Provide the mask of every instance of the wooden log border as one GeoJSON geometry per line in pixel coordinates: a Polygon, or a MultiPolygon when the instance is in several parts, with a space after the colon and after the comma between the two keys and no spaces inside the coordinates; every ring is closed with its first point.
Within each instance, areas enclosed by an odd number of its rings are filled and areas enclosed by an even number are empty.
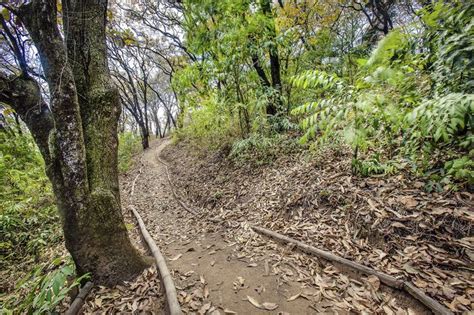
{"type": "Polygon", "coordinates": [[[168,183],[169,181],[170,188],[175,199],[181,206],[181,207],[195,216],[199,215],[197,214],[199,213],[192,209],[183,202],[178,196],[172,183],[170,174],[169,169],[167,163],[166,163],[160,159],[158,155],[156,157],[157,161],[164,165],[165,167],[168,183]]]}
{"type": "Polygon", "coordinates": [[[131,209],[139,225],[140,230],[144,239],[153,255],[162,281],[166,297],[168,308],[169,314],[174,315],[181,315],[182,313],[180,305],[177,298],[177,292],[171,275],[168,268],[164,257],[156,244],[151,236],[147,230],[143,221],[141,217],[137,211],[134,206],[130,206],[131,209]]]}
{"type": "Polygon", "coordinates": [[[335,262],[359,272],[368,275],[374,275],[378,277],[382,283],[390,287],[403,290],[411,296],[422,303],[434,313],[440,315],[448,315],[453,314],[452,312],[435,300],[428,296],[421,290],[417,288],[410,282],[397,279],[387,274],[380,272],[368,267],[317,248],[275,232],[258,226],[250,226],[254,231],[278,241],[294,245],[298,248],[303,251],[332,262],[335,262]]]}
{"type": "Polygon", "coordinates": [[[81,309],[89,292],[90,292],[93,287],[93,283],[91,282],[87,282],[80,290],[78,294],[72,303],[69,308],[65,313],[65,315],[76,315],[81,309]]]}

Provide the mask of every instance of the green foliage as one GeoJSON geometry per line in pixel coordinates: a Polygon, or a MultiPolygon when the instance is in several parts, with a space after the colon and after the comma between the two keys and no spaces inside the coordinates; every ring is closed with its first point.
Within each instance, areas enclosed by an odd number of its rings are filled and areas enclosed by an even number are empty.
{"type": "Polygon", "coordinates": [[[430,31],[428,35],[433,39],[433,45],[430,59],[433,63],[433,69],[432,76],[437,85],[438,93],[461,92],[474,93],[474,61],[473,57],[474,47],[474,18],[474,7],[468,0],[467,2],[451,6],[438,3],[435,7],[433,11],[425,14],[424,19],[431,27],[430,31]]]}
{"type": "Polygon", "coordinates": [[[130,132],[119,133],[118,161],[118,167],[120,172],[125,172],[130,169],[133,163],[132,157],[140,151],[141,147],[140,141],[140,137],[130,132]]]}
{"type": "Polygon", "coordinates": [[[48,244],[58,243],[61,239],[59,221],[50,184],[44,172],[44,164],[38,150],[29,134],[19,135],[0,131],[0,182],[2,189],[0,196],[0,226],[2,233],[2,239],[0,243],[1,256],[0,263],[2,268],[16,260],[24,259],[30,255],[37,256],[40,250],[48,244]]]}
{"type": "Polygon", "coordinates": [[[79,278],[74,278],[75,273],[74,268],[74,264],[70,258],[64,263],[63,259],[60,257],[55,259],[50,263],[35,267],[27,276],[18,283],[17,288],[18,294],[9,297],[5,304],[4,314],[24,313],[31,314],[42,314],[55,312],[56,308],[68,295],[71,290],[79,285],[81,281],[90,277],[87,274],[79,278]],[[26,291],[25,295],[21,294],[26,291]]]}
{"type": "Polygon", "coordinates": [[[294,138],[291,138],[286,135],[282,135],[276,134],[269,137],[257,134],[255,134],[245,139],[236,141],[233,144],[229,157],[240,164],[250,164],[254,163],[257,165],[269,164],[277,158],[284,155],[302,148],[294,138]]]}
{"type": "Polygon", "coordinates": [[[424,54],[418,53],[420,42],[399,30],[393,30],[380,42],[367,60],[361,59],[355,77],[341,78],[334,74],[314,70],[295,76],[291,82],[299,89],[312,91],[312,99],[292,111],[293,115],[305,116],[300,125],[306,132],[300,141],[305,142],[314,137],[321,146],[333,139],[342,137],[354,150],[353,169],[363,175],[392,173],[410,165],[417,172],[432,172],[440,165],[441,175],[464,182],[473,183],[473,119],[474,99],[469,86],[473,76],[468,74],[472,67],[465,54],[472,51],[472,40],[468,43],[464,38],[472,36],[472,21],[467,20],[469,10],[461,6],[450,7],[438,6],[429,18],[437,20],[443,19],[448,21],[447,25],[432,24],[434,29],[425,30],[431,34],[436,33],[434,42],[436,59],[431,70],[427,66],[429,61],[424,54]],[[451,68],[450,79],[446,80],[447,67],[451,68]],[[436,91],[432,90],[431,86],[436,86],[436,91]]]}
{"type": "Polygon", "coordinates": [[[21,274],[26,271],[28,275],[16,285],[15,290],[2,296],[2,311],[7,314],[19,313],[38,314],[51,313],[73,287],[78,285],[79,279],[68,284],[66,278],[73,278],[73,270],[71,261],[62,266],[61,258],[56,259],[51,263],[41,264],[43,250],[57,246],[62,242],[60,222],[50,184],[44,172],[44,163],[39,152],[30,134],[25,131],[21,134],[3,131],[0,134],[0,183],[2,187],[0,194],[0,228],[2,237],[0,241],[0,268],[16,273],[21,274]],[[15,270],[15,264],[27,261],[33,262],[31,270],[15,270]]]}
{"type": "Polygon", "coordinates": [[[304,89],[308,88],[313,89],[315,93],[319,98],[318,100],[313,100],[293,109],[292,113],[295,115],[304,115],[308,116],[302,120],[301,127],[306,131],[305,135],[301,138],[301,142],[305,143],[319,133],[321,142],[325,142],[333,133],[336,128],[336,126],[347,113],[348,104],[352,92],[351,88],[347,87],[342,80],[335,75],[331,75],[323,71],[312,70],[304,73],[293,78],[292,81],[295,86],[304,89]]]}
{"type": "MultiPolygon", "coordinates": [[[[218,142],[222,145],[239,137],[244,138],[253,132],[264,134],[291,129],[295,126],[285,117],[267,117],[266,109],[272,104],[279,112],[284,112],[289,101],[273,83],[268,60],[270,51],[274,53],[279,49],[289,54],[292,40],[297,40],[296,33],[289,30],[283,32],[276,28],[275,15],[262,9],[264,1],[231,0],[217,1],[207,0],[205,1],[183,1],[184,11],[184,20],[187,47],[197,58],[178,71],[173,78],[173,84],[182,106],[186,130],[181,132],[181,137],[186,136],[191,141],[197,141],[196,145],[212,148],[219,147],[218,142]],[[253,64],[256,59],[270,84],[263,83],[253,64]]],[[[281,84],[285,86],[286,68],[281,66],[281,84]]]]}
{"type": "Polygon", "coordinates": [[[186,139],[194,143],[199,148],[215,150],[222,146],[232,142],[238,135],[237,123],[230,114],[226,113],[228,109],[225,103],[219,101],[215,95],[211,95],[209,99],[202,99],[200,107],[199,105],[190,110],[185,118],[184,127],[177,131],[175,135],[180,139],[186,139]]]}
{"type": "Polygon", "coordinates": [[[190,52],[196,57],[175,74],[173,84],[185,109],[183,114],[184,128],[178,136],[194,142],[200,147],[216,148],[234,142],[231,157],[244,160],[254,157],[259,161],[271,160],[278,133],[296,129],[293,120],[300,120],[301,144],[313,140],[321,147],[342,140],[353,149],[353,171],[365,176],[394,173],[404,168],[418,175],[425,174],[442,181],[444,186],[454,181],[472,183],[472,97],[474,82],[473,62],[474,7],[465,1],[438,1],[409,16],[403,16],[404,8],[395,3],[391,18],[397,27],[386,34],[370,28],[361,12],[340,9],[336,2],[324,1],[311,8],[292,2],[271,5],[271,12],[263,10],[262,1],[205,1],[184,1],[186,42],[190,52]],[[270,53],[279,54],[282,93],[272,85],[270,53]],[[269,104],[278,106],[277,115],[268,116],[265,110],[269,104]],[[268,83],[262,77],[262,72],[266,74],[268,83]]]}
{"type": "Polygon", "coordinates": [[[392,31],[380,41],[368,60],[365,66],[370,67],[379,66],[385,64],[389,64],[391,60],[394,56],[397,51],[403,48],[403,43],[406,43],[406,35],[401,30],[396,29],[392,31]]]}

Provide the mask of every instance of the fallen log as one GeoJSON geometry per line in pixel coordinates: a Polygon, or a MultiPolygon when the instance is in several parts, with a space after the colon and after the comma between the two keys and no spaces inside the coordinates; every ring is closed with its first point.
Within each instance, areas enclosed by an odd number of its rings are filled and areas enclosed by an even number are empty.
{"type": "Polygon", "coordinates": [[[144,239],[153,255],[155,259],[158,270],[163,284],[167,302],[169,314],[173,315],[177,315],[182,314],[181,308],[177,298],[177,294],[175,286],[171,275],[168,268],[164,257],[156,244],[152,238],[147,230],[143,221],[141,217],[135,208],[131,205],[130,207],[138,223],[139,227],[144,239]]]}
{"type": "Polygon", "coordinates": [[[298,248],[303,251],[332,262],[335,262],[359,272],[368,275],[374,275],[378,277],[382,283],[392,288],[404,290],[413,297],[422,303],[431,310],[434,314],[444,315],[453,314],[450,311],[438,302],[425,294],[409,282],[401,280],[363,265],[341,257],[328,252],[306,244],[302,242],[264,228],[256,226],[250,226],[256,232],[267,236],[279,241],[295,245],[298,248]]]}
{"type": "Polygon", "coordinates": [[[416,287],[410,282],[405,280],[404,285],[404,290],[408,293],[413,297],[421,302],[433,312],[433,313],[441,315],[448,314],[452,314],[452,312],[447,309],[438,302],[435,300],[426,295],[423,291],[416,287]]]}
{"type": "Polygon", "coordinates": [[[86,297],[92,288],[93,287],[93,283],[91,282],[87,282],[80,290],[78,294],[69,308],[65,313],[67,315],[76,315],[81,309],[83,304],[84,304],[86,297]]]}

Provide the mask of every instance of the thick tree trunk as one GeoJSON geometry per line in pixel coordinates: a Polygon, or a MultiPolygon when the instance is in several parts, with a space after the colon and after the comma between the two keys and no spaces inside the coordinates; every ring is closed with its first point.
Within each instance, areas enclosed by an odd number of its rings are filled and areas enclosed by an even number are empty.
{"type": "MultiPolygon", "coordinates": [[[[60,161],[57,155],[52,154],[50,150],[49,138],[54,126],[54,122],[52,114],[49,108],[41,96],[40,88],[37,82],[31,78],[24,75],[16,77],[7,77],[0,74],[0,101],[10,105],[16,112],[27,126],[31,133],[43,157],[45,164],[45,170],[48,177],[52,183],[53,190],[56,196],[64,196],[60,161]]],[[[63,198],[57,198],[58,209],[64,209],[62,202],[63,198]]]]}
{"type": "Polygon", "coordinates": [[[107,66],[105,42],[105,21],[107,1],[101,0],[63,1],[63,14],[67,46],[62,40],[57,25],[56,0],[34,0],[21,8],[22,19],[29,32],[38,51],[51,93],[51,104],[54,128],[49,136],[52,160],[57,159],[60,167],[60,177],[56,176],[51,177],[62,216],[66,246],[74,259],[79,275],[90,271],[96,283],[110,285],[132,278],[144,268],[145,264],[129,240],[121,212],[117,168],[117,126],[120,113],[119,97],[117,91],[110,86],[110,78],[107,66]]]}

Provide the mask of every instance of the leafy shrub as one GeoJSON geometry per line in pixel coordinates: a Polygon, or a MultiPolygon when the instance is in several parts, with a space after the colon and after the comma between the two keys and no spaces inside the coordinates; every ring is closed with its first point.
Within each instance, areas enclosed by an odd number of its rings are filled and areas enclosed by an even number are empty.
{"type": "Polygon", "coordinates": [[[7,293],[1,297],[2,311],[7,314],[18,313],[40,314],[51,313],[73,287],[77,285],[79,280],[66,284],[66,277],[73,278],[73,270],[71,260],[63,267],[61,257],[50,263],[40,263],[46,258],[41,255],[45,248],[51,248],[59,245],[62,240],[62,234],[60,226],[60,219],[55,205],[51,186],[44,172],[44,163],[38,149],[29,133],[25,132],[21,134],[0,132],[0,184],[3,188],[0,192],[0,229],[2,237],[0,241],[0,268],[16,274],[21,274],[25,272],[23,265],[19,271],[14,268],[18,262],[30,261],[35,263],[30,271],[26,270],[28,276],[17,284],[15,290],[7,293]]]}
{"type": "Polygon", "coordinates": [[[61,241],[60,224],[50,184],[44,172],[44,164],[40,154],[31,137],[28,133],[17,135],[0,132],[0,183],[2,187],[0,194],[0,226],[3,238],[0,242],[1,264],[2,268],[16,260],[23,259],[30,255],[37,256],[40,250],[48,244],[50,245],[61,241]]]}
{"type": "Polygon", "coordinates": [[[431,12],[424,12],[423,19],[425,23],[429,26],[429,30],[428,34],[433,40],[434,45],[430,59],[433,63],[432,68],[432,75],[439,93],[458,92],[474,93],[474,60],[471,55],[474,49],[474,22],[472,18],[474,15],[474,6],[468,1],[463,3],[455,5],[446,5],[439,1],[431,12]]]}
{"type": "Polygon", "coordinates": [[[227,111],[229,110],[224,103],[220,102],[214,94],[210,97],[202,100],[201,104],[189,110],[188,115],[185,119],[183,128],[179,129],[174,135],[179,139],[185,139],[194,144],[197,148],[215,150],[231,142],[239,136],[237,123],[227,111]]]}
{"type": "Polygon", "coordinates": [[[411,39],[400,30],[394,30],[383,39],[367,60],[359,59],[359,68],[354,78],[341,78],[334,74],[314,70],[295,76],[292,80],[293,84],[301,89],[312,89],[316,98],[294,109],[293,114],[305,117],[300,124],[306,132],[300,141],[305,142],[315,137],[318,143],[323,144],[341,137],[354,149],[353,170],[364,175],[392,173],[411,164],[416,172],[428,172],[432,175],[434,169],[444,177],[451,177],[462,182],[473,183],[474,171],[472,160],[474,156],[473,126],[474,95],[470,94],[472,81],[472,62],[465,54],[472,49],[472,41],[465,40],[472,37],[473,25],[469,18],[469,9],[462,5],[446,7],[438,4],[434,12],[429,12],[429,18],[438,21],[424,32],[434,35],[434,46],[431,53],[435,58],[419,52],[422,41],[411,39]],[[445,74],[449,67],[450,71],[451,81],[446,80],[445,74]],[[438,22],[448,20],[447,26],[438,22]],[[430,60],[436,60],[431,67],[430,60]]]}
{"type": "Polygon", "coordinates": [[[254,163],[258,165],[261,165],[270,163],[278,157],[296,150],[300,149],[301,147],[298,142],[286,135],[275,134],[275,135],[268,137],[259,134],[255,134],[245,139],[236,141],[233,143],[231,151],[229,155],[230,158],[239,163],[254,163]]]}
{"type": "Polygon", "coordinates": [[[3,310],[5,314],[14,314],[13,310],[17,313],[40,314],[51,313],[55,311],[57,307],[68,295],[71,290],[79,285],[81,281],[89,277],[87,274],[74,280],[74,264],[70,258],[65,263],[60,256],[51,262],[34,268],[25,278],[21,280],[17,286],[17,294],[9,297],[5,304],[5,309],[3,310]]]}
{"type": "Polygon", "coordinates": [[[140,137],[130,132],[119,133],[118,161],[118,167],[120,172],[126,172],[132,165],[132,157],[140,151],[141,147],[140,137]]]}

